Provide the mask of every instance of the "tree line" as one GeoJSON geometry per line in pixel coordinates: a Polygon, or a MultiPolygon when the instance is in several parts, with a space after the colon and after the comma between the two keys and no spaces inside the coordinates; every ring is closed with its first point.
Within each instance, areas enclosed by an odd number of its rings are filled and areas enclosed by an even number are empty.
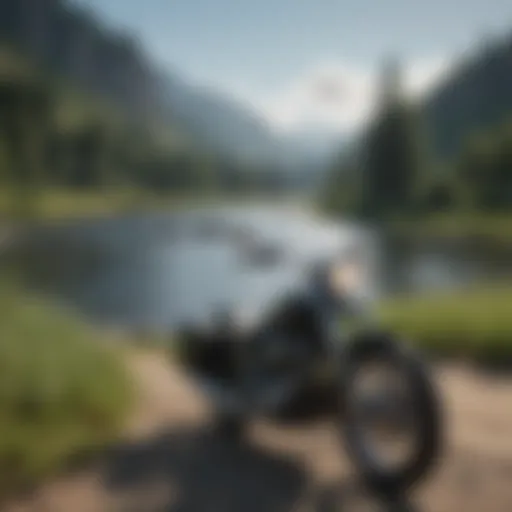
{"type": "Polygon", "coordinates": [[[128,123],[112,123],[107,116],[92,115],[71,126],[64,126],[58,121],[59,93],[48,80],[31,78],[24,80],[0,80],[0,171],[3,187],[11,199],[13,208],[26,212],[37,207],[38,194],[48,187],[55,187],[80,190],[102,191],[108,188],[125,186],[144,189],[158,194],[179,193],[211,193],[234,194],[278,190],[280,185],[272,169],[260,168],[196,147],[191,144],[182,146],[162,144],[148,126],[138,126],[128,123]]]}

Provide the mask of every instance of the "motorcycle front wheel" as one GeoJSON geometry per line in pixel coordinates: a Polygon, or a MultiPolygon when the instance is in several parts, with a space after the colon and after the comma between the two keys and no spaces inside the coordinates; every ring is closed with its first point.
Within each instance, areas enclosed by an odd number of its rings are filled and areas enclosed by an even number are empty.
{"type": "Polygon", "coordinates": [[[441,445],[441,410],[439,398],[433,384],[433,380],[425,364],[418,355],[384,334],[376,334],[356,342],[348,349],[340,375],[342,412],[341,421],[341,430],[347,452],[366,485],[374,492],[387,497],[400,495],[427,474],[437,460],[441,445]]]}

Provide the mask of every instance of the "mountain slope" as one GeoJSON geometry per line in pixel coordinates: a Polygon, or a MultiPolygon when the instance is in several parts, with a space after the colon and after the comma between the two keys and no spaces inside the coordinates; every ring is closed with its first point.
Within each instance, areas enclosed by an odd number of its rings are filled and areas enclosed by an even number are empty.
{"type": "Polygon", "coordinates": [[[234,100],[223,96],[219,93],[207,87],[189,84],[184,81],[176,74],[166,73],[162,78],[164,94],[163,101],[169,115],[169,119],[180,124],[188,132],[211,148],[241,158],[251,160],[263,160],[274,159],[278,148],[276,141],[268,127],[257,115],[234,100]]]}
{"type": "Polygon", "coordinates": [[[426,101],[424,109],[428,130],[436,154],[442,158],[449,158],[455,155],[466,137],[474,131],[487,129],[512,118],[512,34],[488,45],[468,59],[460,63],[446,82],[436,89],[426,101]]]}
{"type": "Polygon", "coordinates": [[[183,80],[179,72],[163,72],[152,61],[134,35],[107,26],[90,10],[65,0],[0,0],[0,43],[11,45],[29,58],[37,68],[66,80],[80,90],[105,100],[138,125],[159,126],[168,134],[169,146],[183,140],[192,148],[210,150],[231,158],[278,170],[285,169],[317,167],[330,150],[324,143],[324,139],[315,142],[312,136],[278,137],[256,112],[228,96],[205,87],[193,85],[183,80]]]}

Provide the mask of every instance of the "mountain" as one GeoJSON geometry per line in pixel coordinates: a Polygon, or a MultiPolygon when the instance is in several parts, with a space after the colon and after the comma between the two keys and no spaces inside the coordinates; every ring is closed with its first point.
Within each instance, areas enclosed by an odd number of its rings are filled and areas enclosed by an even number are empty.
{"type": "Polygon", "coordinates": [[[315,160],[322,161],[333,158],[346,144],[349,139],[349,135],[330,130],[318,128],[319,129],[308,129],[310,128],[283,134],[276,135],[282,147],[286,148],[288,154],[302,157],[307,155],[310,160],[315,161],[315,160]]]}
{"type": "Polygon", "coordinates": [[[261,162],[274,160],[279,151],[277,141],[264,121],[253,112],[236,101],[208,87],[185,82],[177,73],[172,74],[166,71],[162,76],[163,103],[168,114],[170,121],[177,123],[190,135],[207,147],[244,160],[261,162]]]}
{"type": "Polygon", "coordinates": [[[267,166],[287,173],[313,171],[325,165],[332,147],[338,143],[331,134],[305,133],[281,136],[273,132],[266,122],[248,107],[217,91],[207,87],[193,84],[183,79],[179,72],[164,71],[156,66],[141,44],[134,35],[105,25],[91,10],[66,0],[0,0],[0,42],[13,46],[27,56],[40,68],[75,84],[78,88],[106,99],[139,125],[150,119],[171,128],[172,137],[189,141],[193,147],[207,149],[237,160],[242,160],[258,166],[267,166]]]}
{"type": "Polygon", "coordinates": [[[162,78],[166,108],[170,119],[175,121],[192,136],[210,148],[256,164],[268,164],[285,172],[301,171],[309,168],[312,172],[325,165],[334,152],[340,147],[342,138],[339,134],[327,131],[309,130],[283,134],[275,131],[257,113],[226,94],[211,88],[186,82],[176,73],[172,74],[167,72],[162,78]]]}
{"type": "MultiPolygon", "coordinates": [[[[448,161],[456,156],[471,134],[492,129],[501,123],[512,121],[512,34],[506,34],[482,45],[456,62],[448,76],[421,100],[419,106],[434,156],[439,161],[448,161]]],[[[348,150],[347,159],[359,160],[365,126],[362,131],[349,142],[345,141],[344,145],[348,150]]]]}
{"type": "Polygon", "coordinates": [[[488,129],[512,118],[512,34],[489,42],[471,56],[459,62],[448,79],[433,91],[426,100],[423,109],[430,138],[437,156],[443,159],[452,157],[457,153],[466,137],[475,131],[488,129]]]}

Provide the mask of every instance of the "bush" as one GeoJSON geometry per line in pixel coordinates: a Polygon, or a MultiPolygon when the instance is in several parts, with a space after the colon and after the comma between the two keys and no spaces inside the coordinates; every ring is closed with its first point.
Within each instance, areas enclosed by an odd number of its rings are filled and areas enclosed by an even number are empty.
{"type": "Polygon", "coordinates": [[[384,324],[412,339],[422,348],[437,355],[468,358],[482,363],[496,365],[512,364],[512,316],[511,312],[512,296],[512,286],[505,286],[469,289],[457,292],[430,295],[416,298],[406,297],[386,302],[382,306],[381,313],[384,324]]]}
{"type": "Polygon", "coordinates": [[[98,344],[89,330],[77,320],[34,299],[27,299],[18,291],[9,286],[0,292],[0,492],[30,483],[59,469],[70,456],[97,448],[117,435],[130,405],[130,384],[124,367],[112,352],[98,344]]]}

